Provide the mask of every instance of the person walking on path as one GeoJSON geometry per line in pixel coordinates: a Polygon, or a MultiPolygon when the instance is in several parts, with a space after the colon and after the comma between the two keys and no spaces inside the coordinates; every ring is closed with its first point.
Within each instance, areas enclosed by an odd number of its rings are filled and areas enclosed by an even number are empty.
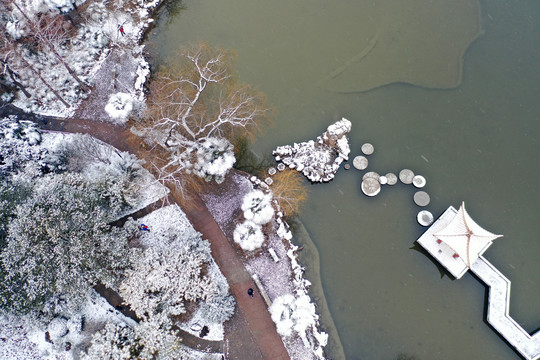
{"type": "Polygon", "coordinates": [[[253,298],[254,294],[254,290],[251,288],[249,288],[247,292],[249,296],[253,298]]]}

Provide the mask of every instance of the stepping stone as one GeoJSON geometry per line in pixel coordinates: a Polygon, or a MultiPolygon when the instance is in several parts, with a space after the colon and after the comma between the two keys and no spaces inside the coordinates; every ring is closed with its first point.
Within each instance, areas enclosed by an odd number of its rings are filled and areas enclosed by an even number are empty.
{"type": "Polygon", "coordinates": [[[395,174],[391,173],[387,173],[385,176],[387,179],[387,184],[390,185],[395,185],[397,182],[397,176],[395,174]]]}
{"type": "Polygon", "coordinates": [[[413,171],[409,169],[404,169],[400,171],[399,176],[400,181],[405,184],[411,184],[415,175],[413,171]]]}
{"type": "Polygon", "coordinates": [[[367,172],[367,173],[363,175],[362,180],[364,180],[368,178],[372,178],[378,181],[380,176],[378,173],[374,172],[367,172]]]}
{"type": "Polygon", "coordinates": [[[413,185],[417,188],[423,188],[426,184],[426,179],[421,175],[417,175],[415,176],[414,176],[412,181],[413,185]]]}
{"type": "Polygon", "coordinates": [[[276,168],[273,167],[269,168],[268,173],[268,174],[272,176],[273,175],[275,175],[277,171],[276,168]]]}
{"type": "Polygon", "coordinates": [[[345,170],[349,170],[350,168],[350,164],[345,164],[344,167],[345,170]]]}
{"type": "Polygon", "coordinates": [[[371,178],[373,177],[368,177],[362,181],[361,188],[363,193],[366,195],[371,197],[376,195],[380,192],[381,188],[381,186],[378,180],[379,179],[371,178]]]}
{"type": "Polygon", "coordinates": [[[432,224],[434,220],[432,213],[426,210],[421,210],[417,215],[417,220],[419,224],[426,227],[432,224]]]}
{"type": "Polygon", "coordinates": [[[382,186],[383,185],[387,184],[388,180],[386,176],[380,176],[379,178],[379,182],[382,186]]]}
{"type": "Polygon", "coordinates": [[[361,150],[365,155],[369,155],[373,154],[374,150],[374,146],[373,145],[369,143],[366,143],[362,145],[361,150]]]}
{"type": "Polygon", "coordinates": [[[413,199],[416,205],[423,207],[423,206],[427,206],[430,202],[430,196],[424,191],[419,191],[414,194],[413,199]]]}
{"type": "Polygon", "coordinates": [[[363,170],[367,168],[368,164],[368,160],[366,157],[362,156],[356,156],[353,160],[353,165],[355,168],[359,170],[363,170]]]}

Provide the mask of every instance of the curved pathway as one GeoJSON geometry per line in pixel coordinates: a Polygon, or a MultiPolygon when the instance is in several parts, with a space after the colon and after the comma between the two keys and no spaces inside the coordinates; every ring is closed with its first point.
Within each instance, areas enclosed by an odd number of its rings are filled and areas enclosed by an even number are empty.
{"type": "MultiPolygon", "coordinates": [[[[204,238],[209,240],[214,259],[227,280],[238,306],[235,316],[229,322],[234,321],[234,325],[225,323],[225,327],[230,331],[225,342],[225,354],[228,359],[251,359],[286,360],[290,358],[266,306],[262,298],[257,292],[252,299],[247,293],[248,288],[256,288],[255,284],[235,250],[222,231],[199,196],[195,194],[191,197],[189,202],[182,202],[182,196],[174,186],[169,186],[171,191],[170,198],[180,205],[196,230],[202,233],[204,238]]],[[[115,147],[120,150],[129,152],[140,157],[142,152],[150,152],[145,157],[155,152],[158,156],[161,149],[149,149],[141,147],[141,140],[124,127],[111,124],[79,119],[64,119],[26,114],[15,108],[8,105],[0,107],[0,115],[5,116],[12,114],[25,114],[21,118],[31,120],[39,124],[43,130],[71,133],[82,133],[90,135],[115,147]]],[[[148,168],[153,174],[154,169],[148,168]]]]}

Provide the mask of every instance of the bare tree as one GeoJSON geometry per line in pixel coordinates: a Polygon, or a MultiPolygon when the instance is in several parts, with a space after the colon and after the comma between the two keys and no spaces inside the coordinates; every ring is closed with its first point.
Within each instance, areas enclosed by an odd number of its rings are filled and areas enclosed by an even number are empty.
{"type": "Polygon", "coordinates": [[[70,106],[63,98],[43,77],[40,71],[30,64],[21,53],[18,47],[17,43],[12,42],[7,34],[7,31],[2,23],[0,21],[0,55],[4,73],[7,73],[11,78],[14,84],[19,87],[26,97],[31,97],[31,95],[22,84],[18,81],[12,66],[11,63],[20,63],[23,67],[27,68],[39,78],[43,83],[68,109],[70,106]]]}
{"type": "Polygon", "coordinates": [[[307,200],[308,194],[307,188],[306,188],[303,176],[297,171],[286,168],[285,170],[276,172],[271,178],[273,180],[270,188],[273,194],[274,199],[279,203],[282,212],[287,216],[292,216],[298,213],[303,203],[307,200]]]}
{"type": "Polygon", "coordinates": [[[162,165],[162,179],[175,180],[179,175],[190,171],[202,144],[209,143],[211,139],[227,139],[231,141],[242,135],[254,135],[260,125],[268,120],[269,113],[266,107],[266,98],[246,84],[239,83],[232,74],[231,64],[233,57],[231,52],[212,48],[205,43],[197,46],[182,49],[174,62],[167,64],[160,69],[151,84],[146,116],[139,126],[145,133],[166,148],[170,154],[166,163],[162,165]]]}
{"type": "Polygon", "coordinates": [[[17,3],[16,1],[10,1],[9,3],[20,12],[27,22],[30,27],[32,36],[37,40],[39,44],[48,47],[58,60],[66,69],[71,76],[77,81],[83,91],[88,92],[89,88],[78,76],[74,70],[70,67],[56,49],[55,44],[64,40],[66,40],[67,28],[65,25],[70,23],[63,21],[63,18],[59,16],[50,17],[45,14],[39,14],[37,20],[31,19],[17,3]]]}

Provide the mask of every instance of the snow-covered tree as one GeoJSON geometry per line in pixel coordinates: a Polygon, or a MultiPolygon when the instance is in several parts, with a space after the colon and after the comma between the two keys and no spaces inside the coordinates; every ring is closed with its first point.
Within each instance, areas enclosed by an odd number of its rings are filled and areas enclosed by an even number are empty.
{"type": "Polygon", "coordinates": [[[125,324],[107,323],[103,329],[93,335],[91,343],[86,353],[82,357],[83,360],[92,360],[96,359],[111,360],[120,360],[137,359],[142,351],[143,345],[136,339],[134,330],[125,324]]]}
{"type": "Polygon", "coordinates": [[[297,297],[291,294],[287,294],[279,297],[274,300],[269,310],[273,321],[275,322],[278,333],[284,336],[289,336],[294,332],[298,333],[303,340],[304,344],[308,344],[306,334],[306,330],[311,327],[316,325],[318,318],[315,308],[308,295],[302,294],[297,297]]]}
{"type": "Polygon", "coordinates": [[[230,319],[234,313],[235,307],[235,300],[229,293],[229,287],[224,277],[221,275],[222,281],[214,280],[216,287],[216,291],[210,294],[205,301],[201,303],[201,316],[203,320],[212,323],[222,323],[230,319]]]}
{"type": "Polygon", "coordinates": [[[142,321],[133,328],[123,324],[107,323],[104,329],[94,334],[90,345],[86,353],[81,356],[81,360],[94,360],[96,359],[105,360],[192,360],[193,358],[185,347],[181,344],[181,340],[170,331],[162,328],[154,322],[150,321],[142,321]]]}
{"type": "Polygon", "coordinates": [[[0,119],[0,174],[4,179],[26,169],[28,170],[26,173],[27,177],[39,176],[43,173],[62,171],[65,169],[65,159],[62,154],[56,154],[38,145],[41,141],[41,133],[35,124],[29,121],[18,120],[14,117],[0,119]]]}
{"type": "Polygon", "coordinates": [[[203,300],[210,294],[217,292],[213,283],[202,271],[203,265],[210,261],[209,243],[198,238],[186,240],[184,248],[176,247],[170,249],[151,247],[131,256],[132,268],[126,271],[124,280],[119,288],[120,294],[142,320],[147,321],[151,320],[164,324],[170,324],[170,316],[179,315],[185,312],[185,302],[203,300]]]}
{"type": "Polygon", "coordinates": [[[242,223],[237,225],[233,233],[233,238],[235,242],[239,244],[242,249],[246,251],[252,251],[257,249],[261,247],[264,242],[265,238],[260,225],[250,220],[247,220],[242,223]]]}
{"type": "MultiPolygon", "coordinates": [[[[181,177],[194,167],[200,158],[193,155],[204,153],[204,143],[215,146],[215,138],[233,139],[242,135],[253,134],[259,125],[267,119],[268,112],[265,108],[265,100],[263,96],[245,84],[238,83],[232,75],[231,66],[232,54],[224,50],[212,48],[205,44],[201,44],[195,47],[185,48],[168,64],[159,70],[151,84],[145,120],[139,126],[151,139],[164,146],[170,154],[167,162],[159,166],[163,179],[182,182],[181,177]]],[[[232,167],[230,149],[226,149],[224,157],[205,168],[210,171],[195,171],[200,177],[214,173],[220,178],[232,167]]],[[[219,144],[220,151],[225,150],[223,144],[219,144]]]]}
{"type": "Polygon", "coordinates": [[[122,200],[122,202],[129,206],[136,205],[139,187],[137,180],[142,174],[142,169],[141,162],[135,155],[125,152],[121,152],[109,145],[93,137],[86,135],[77,134],[71,136],[59,144],[55,152],[63,155],[67,160],[67,170],[73,172],[81,173],[84,177],[98,181],[108,186],[107,192],[115,192],[122,200]]]}
{"type": "Polygon", "coordinates": [[[227,173],[233,166],[235,162],[235,158],[232,144],[226,139],[222,138],[208,137],[197,144],[196,150],[196,160],[193,165],[193,172],[200,177],[205,179],[207,181],[214,179],[217,183],[221,183],[227,173]]]}
{"type": "Polygon", "coordinates": [[[114,219],[122,205],[116,193],[107,193],[108,185],[101,183],[90,183],[78,174],[67,174],[45,175],[25,200],[17,206],[7,228],[6,246],[0,255],[1,265],[5,272],[5,282],[0,285],[0,298],[15,298],[11,305],[14,311],[26,312],[35,309],[42,309],[46,300],[57,293],[69,294],[69,300],[76,304],[84,299],[87,290],[94,284],[102,283],[108,286],[113,286],[124,269],[129,265],[127,241],[134,231],[121,228],[112,228],[106,224],[114,219]]]}
{"type": "MultiPolygon", "coordinates": [[[[12,14],[20,19],[24,19],[25,30],[25,34],[33,38],[36,45],[47,48],[52,53],[68,72],[76,81],[83,91],[89,91],[88,86],[81,80],[77,74],[58,51],[57,48],[67,40],[67,29],[71,24],[65,18],[54,11],[44,11],[44,9],[40,9],[33,14],[24,6],[25,2],[18,0],[11,0],[6,2],[9,9],[11,6],[12,14]]],[[[55,4],[51,0],[48,5],[55,4]]],[[[47,2],[42,3],[47,5],[47,2]]],[[[46,9],[51,10],[51,8],[46,9]]]]}
{"type": "Polygon", "coordinates": [[[261,190],[252,190],[244,196],[243,202],[241,208],[244,213],[244,217],[248,220],[250,220],[257,224],[262,225],[267,223],[272,220],[274,214],[274,210],[271,202],[272,198],[271,194],[266,194],[261,190]]]}

